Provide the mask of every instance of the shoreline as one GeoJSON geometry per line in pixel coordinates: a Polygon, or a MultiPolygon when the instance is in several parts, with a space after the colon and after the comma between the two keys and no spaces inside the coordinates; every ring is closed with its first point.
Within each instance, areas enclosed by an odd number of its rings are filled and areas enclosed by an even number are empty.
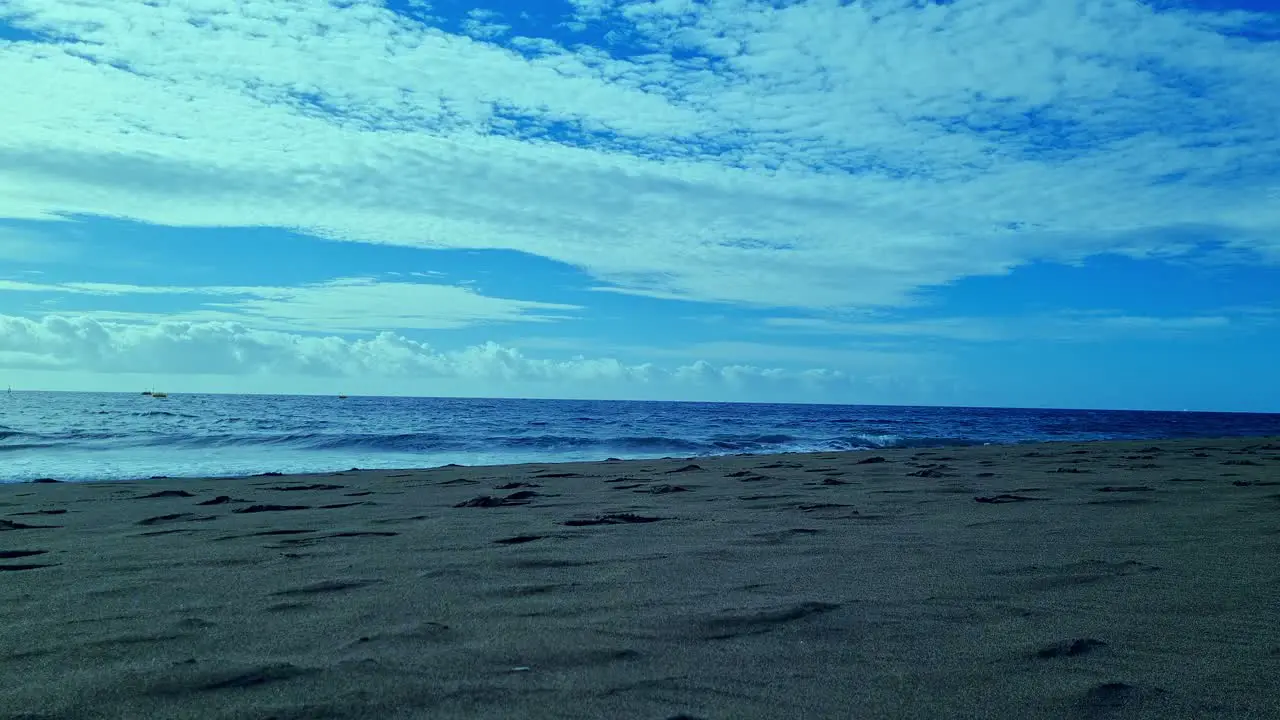
{"type": "Polygon", "coordinates": [[[675,718],[865,717],[1122,718],[1268,717],[1277,710],[1270,694],[1280,663],[1273,611],[1280,592],[1280,437],[1077,442],[363,471],[292,475],[0,485],[0,718],[675,718]]]}
{"type": "Polygon", "coordinates": [[[317,477],[333,475],[404,473],[424,473],[450,468],[485,470],[516,469],[532,466],[590,466],[599,464],[661,462],[705,462],[732,461],[747,458],[765,459],[778,457],[807,458],[869,454],[898,454],[935,451],[963,451],[1004,448],[1052,447],[1069,445],[1082,447],[1127,446],[1147,446],[1160,444],[1211,443],[1257,443],[1262,445],[1280,443],[1280,435],[1248,436],[1082,440],[1034,440],[999,443],[968,442],[964,443],[908,445],[850,450],[817,450],[682,456],[613,457],[597,460],[577,460],[555,459],[509,463],[481,464],[448,464],[432,466],[405,466],[378,468],[362,468],[356,467],[300,472],[283,472],[270,470],[249,474],[228,474],[160,475],[141,477],[82,480],[51,477],[0,482],[0,486],[39,484],[129,483],[161,481],[230,481],[269,477],[317,477]]]}

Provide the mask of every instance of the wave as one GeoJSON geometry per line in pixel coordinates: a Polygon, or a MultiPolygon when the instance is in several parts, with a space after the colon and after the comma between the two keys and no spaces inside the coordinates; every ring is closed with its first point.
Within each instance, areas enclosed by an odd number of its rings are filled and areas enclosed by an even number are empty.
{"type": "Polygon", "coordinates": [[[38,450],[58,447],[56,443],[48,443],[30,442],[28,443],[20,443],[4,444],[0,445],[0,452],[13,452],[25,450],[38,450]]]}
{"type": "Polygon", "coordinates": [[[158,417],[164,417],[188,419],[200,419],[200,416],[190,414],[158,410],[134,412],[128,414],[133,417],[147,418],[158,417]]]}
{"type": "Polygon", "coordinates": [[[298,451],[421,454],[473,453],[565,455],[634,456],[680,455],[697,456],[799,452],[869,450],[898,447],[923,447],[982,444],[970,438],[912,437],[881,433],[854,433],[833,437],[811,437],[782,433],[738,434],[714,434],[699,438],[647,435],[502,434],[483,436],[428,432],[384,433],[280,432],[243,432],[175,433],[152,430],[121,432],[79,430],[60,434],[0,433],[0,451],[44,449],[91,450],[134,448],[172,448],[176,450],[251,448],[273,448],[298,451]]]}

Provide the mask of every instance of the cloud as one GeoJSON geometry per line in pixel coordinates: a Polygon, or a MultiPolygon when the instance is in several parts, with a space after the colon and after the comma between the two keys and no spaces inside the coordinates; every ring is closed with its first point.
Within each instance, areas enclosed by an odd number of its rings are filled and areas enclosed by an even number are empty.
{"type": "Polygon", "coordinates": [[[1183,316],[1152,316],[1099,311],[1091,312],[1073,311],[1023,316],[995,317],[948,317],[913,320],[892,320],[880,319],[853,321],[810,317],[774,317],[763,320],[765,327],[796,334],[841,336],[861,340],[890,338],[902,340],[919,339],[938,339],[967,342],[992,342],[1022,340],[1043,340],[1089,342],[1119,339],[1189,337],[1229,328],[1240,329],[1267,323],[1266,317],[1258,312],[1235,311],[1183,316]]]}
{"type": "MultiPolygon", "coordinates": [[[[364,333],[386,330],[439,330],[502,322],[552,322],[568,319],[579,306],[488,297],[468,287],[413,282],[383,282],[369,278],[342,278],[319,284],[294,287],[147,286],[88,282],[46,283],[0,280],[0,291],[68,294],[103,298],[132,295],[193,296],[203,298],[195,310],[165,313],[166,317],[192,321],[228,321],[251,327],[305,332],[364,333]]],[[[153,322],[157,316],[153,313],[94,310],[81,313],[101,319],[153,322]]]]}
{"type": "Polygon", "coordinates": [[[791,368],[815,365],[838,368],[859,376],[936,371],[946,360],[937,355],[906,349],[899,343],[859,342],[816,346],[792,343],[785,344],[737,341],[720,341],[716,342],[699,342],[685,347],[663,348],[644,348],[635,354],[656,358],[700,357],[710,361],[730,364],[745,362],[775,365],[791,368]]]}
{"type": "Polygon", "coordinates": [[[837,335],[855,338],[940,338],[965,341],[985,341],[1007,339],[998,320],[987,318],[943,318],[915,321],[846,321],[807,317],[776,317],[764,319],[764,324],[769,328],[798,333],[824,335],[837,335]]]}
{"type": "Polygon", "coordinates": [[[511,26],[497,22],[501,17],[500,13],[490,10],[475,9],[468,12],[466,18],[461,25],[466,35],[479,40],[491,40],[506,34],[511,30],[511,26]]]}
{"type": "Polygon", "coordinates": [[[580,3],[574,22],[607,26],[616,41],[599,47],[561,44],[549,37],[473,40],[367,1],[245,0],[216,13],[195,0],[154,3],[9,1],[0,15],[50,41],[0,43],[0,96],[6,97],[6,131],[0,139],[0,216],[38,219],[83,212],[178,226],[279,226],[334,239],[428,247],[514,249],[582,267],[616,291],[777,307],[837,308],[910,303],[918,289],[974,275],[1006,273],[1030,260],[1073,260],[1105,252],[1147,253],[1177,241],[1221,240],[1270,262],[1280,260],[1280,95],[1280,37],[1262,15],[1159,8],[1133,0],[965,0],[944,4],[872,0],[844,5],[817,0],[780,6],[749,1],[580,3]]]}
{"type": "Polygon", "coordinates": [[[357,340],[260,330],[229,322],[163,322],[146,325],[105,322],[81,316],[51,315],[38,320],[0,315],[0,368],[177,376],[190,375],[255,376],[345,379],[352,382],[445,380],[484,385],[491,392],[566,387],[581,395],[603,388],[634,392],[678,389],[683,393],[700,390],[753,392],[763,389],[847,390],[853,387],[853,378],[843,371],[816,368],[793,370],[738,364],[714,365],[705,361],[662,367],[647,363],[629,364],[610,357],[552,359],[527,356],[517,349],[491,342],[447,352],[387,331],[357,340]]]}

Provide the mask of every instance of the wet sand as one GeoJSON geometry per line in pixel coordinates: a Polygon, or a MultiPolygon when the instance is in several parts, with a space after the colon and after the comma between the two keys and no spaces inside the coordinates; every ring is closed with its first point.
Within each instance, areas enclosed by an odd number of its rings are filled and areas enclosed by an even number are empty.
{"type": "Polygon", "coordinates": [[[1019,446],[338,473],[309,476],[0,485],[0,718],[940,718],[1270,718],[1280,711],[1280,440],[1238,439],[1019,446]]]}

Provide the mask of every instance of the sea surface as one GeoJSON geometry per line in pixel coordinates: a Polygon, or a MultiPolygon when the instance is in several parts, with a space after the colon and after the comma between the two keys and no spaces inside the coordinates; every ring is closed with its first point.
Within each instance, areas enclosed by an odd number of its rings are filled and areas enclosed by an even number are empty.
{"type": "Polygon", "coordinates": [[[419,468],[455,463],[466,465],[840,450],[1055,441],[1280,435],[1280,414],[1250,414],[913,407],[357,397],[178,395],[161,398],[130,394],[12,392],[0,395],[0,483],[49,478],[75,481],[338,471],[353,468],[419,468]]]}

